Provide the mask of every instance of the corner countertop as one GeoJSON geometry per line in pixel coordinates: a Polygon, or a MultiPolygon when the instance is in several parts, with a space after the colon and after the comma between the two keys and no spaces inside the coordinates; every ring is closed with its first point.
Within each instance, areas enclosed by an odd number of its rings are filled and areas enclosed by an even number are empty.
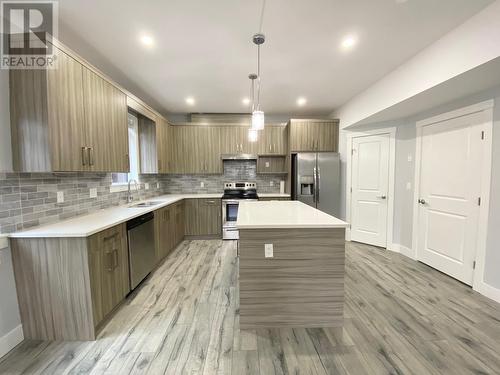
{"type": "Polygon", "coordinates": [[[262,202],[254,201],[246,201],[240,203],[236,225],[238,229],[254,229],[277,228],[347,228],[349,224],[299,201],[266,201],[262,202]]]}
{"type": "MultiPolygon", "coordinates": [[[[45,238],[78,237],[87,237],[99,232],[117,225],[144,214],[154,211],[172,204],[184,199],[195,198],[221,198],[222,194],[218,193],[214,194],[191,194],[165,195],[152,198],[145,201],[156,201],[161,203],[149,207],[133,208],[127,205],[108,208],[88,214],[23,231],[8,234],[10,238],[45,238]]],[[[130,205],[141,203],[138,201],[130,205]]]]}

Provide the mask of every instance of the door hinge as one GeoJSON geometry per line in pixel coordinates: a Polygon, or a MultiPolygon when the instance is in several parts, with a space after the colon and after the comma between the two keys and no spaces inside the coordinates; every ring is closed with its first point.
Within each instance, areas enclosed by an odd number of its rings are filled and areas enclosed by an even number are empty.
{"type": "Polygon", "coordinates": [[[473,269],[477,268],[476,267],[476,261],[473,261],[473,269]]]}
{"type": "Polygon", "coordinates": [[[481,206],[481,197],[478,197],[478,206],[481,206]]]}
{"type": "Polygon", "coordinates": [[[483,130],[481,133],[481,140],[484,140],[485,138],[485,133],[483,130]]]}

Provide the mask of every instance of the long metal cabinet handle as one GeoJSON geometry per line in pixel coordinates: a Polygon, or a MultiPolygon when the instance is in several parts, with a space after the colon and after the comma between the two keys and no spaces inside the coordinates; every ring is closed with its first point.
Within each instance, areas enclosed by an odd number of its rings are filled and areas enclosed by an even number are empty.
{"type": "Polygon", "coordinates": [[[319,167],[318,166],[317,173],[317,186],[316,190],[317,194],[317,200],[316,198],[317,203],[320,203],[320,189],[321,171],[319,167]]]}
{"type": "Polygon", "coordinates": [[[313,202],[316,203],[316,198],[317,180],[316,175],[317,177],[317,170],[315,166],[313,169],[313,190],[314,188],[313,195],[313,202]]]}
{"type": "Polygon", "coordinates": [[[85,166],[87,165],[86,160],[86,153],[87,147],[83,146],[82,148],[81,146],[81,151],[82,165],[85,166]]]}
{"type": "Polygon", "coordinates": [[[114,269],[118,268],[119,264],[118,249],[114,249],[113,253],[114,265],[113,269],[114,269]]]}
{"type": "Polygon", "coordinates": [[[110,251],[106,253],[107,260],[106,264],[107,263],[106,269],[108,272],[112,272],[114,269],[114,252],[112,251],[110,251]]]}
{"type": "Polygon", "coordinates": [[[88,147],[88,151],[89,165],[92,166],[94,165],[94,156],[93,147],[88,147]]]}

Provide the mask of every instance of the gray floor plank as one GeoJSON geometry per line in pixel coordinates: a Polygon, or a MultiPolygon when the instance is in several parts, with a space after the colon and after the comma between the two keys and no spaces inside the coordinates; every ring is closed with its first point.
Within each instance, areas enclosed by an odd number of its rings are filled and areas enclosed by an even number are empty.
{"type": "Polygon", "coordinates": [[[103,329],[95,342],[46,342],[26,341],[0,360],[0,374],[231,374],[349,374],[356,375],[371,374],[500,374],[500,305],[474,292],[468,287],[427,266],[389,251],[361,244],[349,243],[346,250],[345,323],[343,328],[240,330],[238,306],[238,262],[235,242],[216,240],[183,242],[125,302],[103,329]]]}

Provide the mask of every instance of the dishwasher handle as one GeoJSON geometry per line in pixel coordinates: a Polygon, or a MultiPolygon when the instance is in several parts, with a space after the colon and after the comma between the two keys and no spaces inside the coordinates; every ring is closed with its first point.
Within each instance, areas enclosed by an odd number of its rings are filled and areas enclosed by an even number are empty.
{"type": "Polygon", "coordinates": [[[153,211],[143,215],[136,218],[132,219],[127,222],[127,231],[128,231],[136,227],[154,219],[154,215],[153,211]]]}

